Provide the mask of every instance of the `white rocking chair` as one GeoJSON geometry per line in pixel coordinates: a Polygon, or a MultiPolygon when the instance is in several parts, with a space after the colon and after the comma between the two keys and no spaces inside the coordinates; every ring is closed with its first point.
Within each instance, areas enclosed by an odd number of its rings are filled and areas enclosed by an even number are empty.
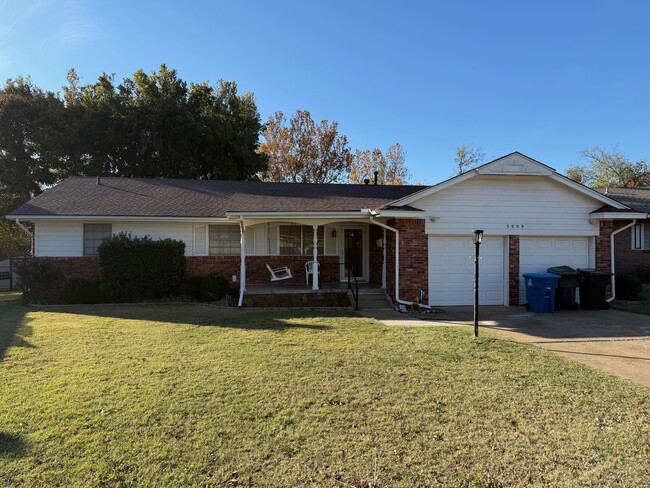
{"type": "Polygon", "coordinates": [[[271,275],[271,282],[286,280],[292,278],[292,274],[290,268],[286,266],[282,267],[275,268],[271,268],[267,262],[266,266],[269,271],[271,275]]]}
{"type": "MultiPolygon", "coordinates": [[[[312,277],[312,281],[313,283],[314,265],[314,261],[309,261],[305,263],[306,284],[308,287],[309,283],[309,276],[311,273],[312,277]]],[[[319,263],[316,263],[317,272],[319,273],[319,263]]]]}

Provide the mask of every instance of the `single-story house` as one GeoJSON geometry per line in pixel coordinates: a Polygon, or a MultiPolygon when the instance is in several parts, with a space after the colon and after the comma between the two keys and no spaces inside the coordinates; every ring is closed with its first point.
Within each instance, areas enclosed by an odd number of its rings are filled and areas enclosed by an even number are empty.
{"type": "Polygon", "coordinates": [[[480,303],[488,305],[512,305],[525,302],[522,273],[544,271],[555,264],[614,271],[616,259],[611,250],[627,246],[625,256],[650,252],[650,229],[647,222],[650,203],[641,205],[635,200],[636,190],[621,189],[599,192],[574,182],[548,166],[518,152],[514,152],[434,186],[403,186],[328,184],[304,184],[227,181],[72,177],[65,180],[6,215],[10,220],[33,223],[34,257],[53,261],[65,274],[90,277],[98,273],[96,251],[103,238],[121,232],[182,240],[186,246],[188,275],[221,270],[239,284],[240,301],[249,286],[272,283],[269,268],[289,267],[292,277],[280,283],[306,284],[305,263],[316,262],[320,273],[313,274],[310,290],[347,280],[349,273],[370,286],[382,287],[396,303],[420,302],[433,306],[473,304],[473,256],[472,229],[484,229],[480,266],[480,303]]]}

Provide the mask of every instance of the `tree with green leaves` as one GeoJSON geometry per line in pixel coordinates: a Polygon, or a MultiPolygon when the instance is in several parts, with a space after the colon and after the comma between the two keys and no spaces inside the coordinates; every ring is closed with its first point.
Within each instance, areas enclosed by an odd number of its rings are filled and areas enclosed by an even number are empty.
{"type": "Polygon", "coordinates": [[[338,134],[338,122],[323,120],[319,123],[315,122],[308,111],[297,110],[288,123],[284,114],[280,110],[269,118],[263,133],[264,141],[260,147],[260,152],[268,157],[268,169],[260,174],[264,180],[279,182],[326,183],[342,182],[346,177],[352,158],[346,136],[338,134]]]}
{"type": "Polygon", "coordinates": [[[636,162],[629,160],[616,146],[610,149],[600,146],[584,149],[581,153],[586,163],[571,165],[567,170],[567,176],[575,181],[594,188],[649,186],[650,182],[650,169],[647,162],[643,159],[636,162]]]}
{"type": "Polygon", "coordinates": [[[408,170],[405,164],[405,152],[402,146],[398,142],[388,148],[385,155],[380,149],[366,150],[362,151],[357,149],[355,151],[348,175],[350,182],[359,184],[364,182],[367,179],[373,182],[375,170],[378,172],[377,177],[378,184],[393,185],[403,185],[407,183],[409,177],[408,170]]]}

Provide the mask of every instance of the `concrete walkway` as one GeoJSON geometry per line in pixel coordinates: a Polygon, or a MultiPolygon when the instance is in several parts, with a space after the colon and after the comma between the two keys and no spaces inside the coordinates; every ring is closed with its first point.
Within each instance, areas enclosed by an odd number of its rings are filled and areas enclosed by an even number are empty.
{"type": "MultiPolygon", "coordinates": [[[[594,311],[561,311],[551,314],[536,314],[528,312],[522,307],[486,307],[480,308],[480,325],[521,342],[531,343],[571,359],[619,376],[627,378],[650,387],[650,317],[616,310],[594,311]]],[[[364,311],[364,315],[375,318],[390,326],[473,326],[472,307],[440,307],[433,313],[411,313],[403,314],[393,311],[364,311]]]]}

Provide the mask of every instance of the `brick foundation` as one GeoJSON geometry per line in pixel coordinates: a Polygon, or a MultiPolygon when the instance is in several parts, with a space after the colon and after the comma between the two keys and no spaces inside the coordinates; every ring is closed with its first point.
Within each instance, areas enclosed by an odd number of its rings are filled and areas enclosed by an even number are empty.
{"type": "Polygon", "coordinates": [[[244,296],[243,305],[247,307],[346,307],[350,306],[350,300],[347,292],[307,292],[305,293],[279,293],[257,294],[249,294],[244,296]]]}
{"type": "Polygon", "coordinates": [[[515,305],[519,304],[519,281],[520,259],[520,239],[518,235],[511,235],[509,238],[509,267],[508,265],[509,273],[509,305],[515,305]]]}
{"type": "Polygon", "coordinates": [[[381,286],[382,280],[383,247],[377,246],[377,241],[383,239],[383,229],[376,225],[371,225],[369,229],[369,283],[374,285],[381,286]]]}
{"type": "MultiPolygon", "coordinates": [[[[396,219],[388,221],[388,225],[397,229],[400,235],[399,274],[400,299],[414,302],[419,300],[421,290],[423,294],[424,303],[428,305],[428,237],[425,231],[425,221],[421,219],[396,219]]],[[[390,297],[395,300],[395,234],[387,231],[387,290],[390,297]]]]}

